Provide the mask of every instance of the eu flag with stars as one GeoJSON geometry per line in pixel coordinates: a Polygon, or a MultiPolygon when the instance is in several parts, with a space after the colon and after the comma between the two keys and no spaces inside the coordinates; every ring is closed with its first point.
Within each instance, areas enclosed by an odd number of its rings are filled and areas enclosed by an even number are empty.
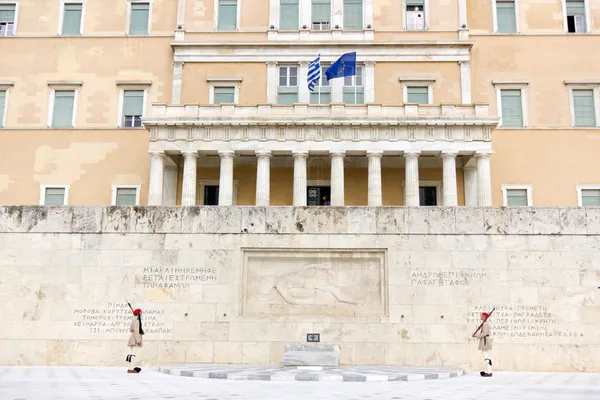
{"type": "Polygon", "coordinates": [[[332,79],[348,76],[352,76],[356,75],[356,52],[344,54],[329,67],[326,71],[326,76],[328,81],[332,79]]]}

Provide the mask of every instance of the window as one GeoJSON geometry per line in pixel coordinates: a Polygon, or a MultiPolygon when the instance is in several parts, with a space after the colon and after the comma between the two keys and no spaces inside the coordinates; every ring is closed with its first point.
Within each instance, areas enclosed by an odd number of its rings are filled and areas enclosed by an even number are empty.
{"type": "Polygon", "coordinates": [[[130,4],[131,10],[130,8],[129,35],[148,35],[149,33],[150,3],[146,2],[131,2],[130,4]]]}
{"type": "Polygon", "coordinates": [[[566,0],[566,12],[567,32],[572,33],[583,33],[587,32],[586,15],[586,5],[584,0],[566,0]]]}
{"type": "Polygon", "coordinates": [[[112,205],[121,206],[132,206],[139,205],[140,189],[140,185],[112,185],[112,205]]]}
{"type": "Polygon", "coordinates": [[[238,9],[237,0],[218,0],[218,31],[231,31],[237,29],[237,21],[238,9]]]}
{"type": "Polygon", "coordinates": [[[80,35],[81,33],[83,7],[83,3],[63,3],[62,24],[61,35],[80,35]]]}
{"type": "MultiPolygon", "coordinates": [[[[220,182],[217,180],[201,180],[198,182],[197,199],[197,204],[211,206],[217,206],[219,199],[219,186],[220,182]]],[[[233,205],[237,204],[239,181],[234,179],[233,184],[233,205]]]]}
{"type": "Polygon", "coordinates": [[[307,186],[307,206],[329,206],[331,201],[331,186],[307,186]]]}
{"type": "Polygon", "coordinates": [[[419,186],[419,202],[420,206],[437,206],[437,186],[419,186]]]}
{"type": "Polygon", "coordinates": [[[214,91],[213,104],[231,104],[235,103],[235,87],[214,87],[214,91]]]}
{"type": "Polygon", "coordinates": [[[343,8],[344,23],[343,28],[349,30],[363,30],[363,0],[344,0],[344,10],[343,8]]]}
{"type": "Polygon", "coordinates": [[[6,108],[8,96],[8,91],[6,90],[0,90],[0,128],[5,127],[6,115],[6,108]]]}
{"type": "Polygon", "coordinates": [[[312,0],[312,30],[330,30],[331,14],[331,7],[330,0],[312,0]]]}
{"type": "Polygon", "coordinates": [[[429,98],[429,86],[406,86],[406,103],[428,104],[430,103],[429,98]]]}
{"type": "Polygon", "coordinates": [[[426,29],[425,14],[425,0],[405,0],[405,24],[407,30],[422,30],[426,29]]]}
{"type": "Polygon", "coordinates": [[[0,36],[13,36],[15,32],[15,24],[16,4],[4,3],[0,3],[0,36]]]}
{"type": "Polygon", "coordinates": [[[280,0],[280,30],[299,30],[299,0],[280,0]]]}
{"type": "Polygon", "coordinates": [[[532,206],[532,185],[502,185],[503,196],[503,200],[504,206],[532,206]]]}
{"type": "Polygon", "coordinates": [[[49,125],[54,128],[70,128],[74,126],[75,114],[76,92],[75,90],[53,90],[53,98],[51,102],[51,113],[52,119],[49,125]]]}
{"type": "Polygon", "coordinates": [[[496,33],[517,33],[516,13],[515,0],[496,0],[495,4],[496,20],[496,33]]]}
{"type": "Polygon", "coordinates": [[[293,104],[298,102],[298,66],[279,66],[279,75],[278,98],[278,104],[293,104]]]}
{"type": "Polygon", "coordinates": [[[576,127],[597,127],[596,113],[595,90],[591,88],[583,88],[575,89],[571,89],[572,104],[573,126],[576,127]]]}
{"type": "Polygon", "coordinates": [[[216,206],[218,205],[219,193],[219,186],[217,185],[206,185],[205,187],[204,185],[203,205],[216,206]]]}
{"type": "Polygon", "coordinates": [[[325,72],[329,66],[325,66],[321,64],[321,77],[310,94],[310,104],[331,104],[331,89],[330,84],[326,77],[325,72]]]}
{"type": "Polygon", "coordinates": [[[600,185],[577,185],[578,201],[578,206],[600,206],[600,185]]]}
{"type": "Polygon", "coordinates": [[[42,185],[40,188],[40,205],[58,205],[60,206],[68,204],[68,199],[69,185],[42,185]]]}
{"type": "Polygon", "coordinates": [[[524,121],[522,89],[517,89],[508,88],[504,89],[500,89],[499,99],[500,97],[501,121],[501,126],[506,127],[524,127],[525,125],[524,121]]]}
{"type": "Polygon", "coordinates": [[[145,90],[123,90],[123,96],[122,127],[142,127],[142,120],[144,108],[144,102],[145,90]]]}
{"type": "Polygon", "coordinates": [[[356,76],[348,76],[344,77],[343,98],[343,102],[346,104],[364,104],[364,97],[363,74],[363,66],[356,65],[356,76]]]}

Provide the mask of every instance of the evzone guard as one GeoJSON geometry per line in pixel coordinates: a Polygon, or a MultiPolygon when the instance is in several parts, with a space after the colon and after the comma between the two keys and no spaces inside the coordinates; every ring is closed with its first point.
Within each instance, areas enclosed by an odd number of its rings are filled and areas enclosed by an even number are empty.
{"type": "Polygon", "coordinates": [[[142,309],[136,309],[134,310],[129,302],[126,304],[128,304],[133,314],[132,319],[130,325],[130,336],[128,342],[129,352],[125,360],[129,363],[128,373],[139,373],[141,370],[141,368],[135,366],[136,356],[136,349],[143,347],[143,340],[142,338],[144,334],[141,317],[142,317],[142,309]]]}
{"type": "Polygon", "coordinates": [[[488,353],[492,350],[491,333],[491,328],[489,322],[489,318],[495,309],[495,308],[489,313],[485,312],[481,313],[481,318],[482,322],[477,329],[471,337],[479,339],[479,344],[478,348],[482,353],[484,359],[484,363],[486,367],[486,371],[481,371],[480,374],[483,377],[492,377],[492,361],[488,353]]]}

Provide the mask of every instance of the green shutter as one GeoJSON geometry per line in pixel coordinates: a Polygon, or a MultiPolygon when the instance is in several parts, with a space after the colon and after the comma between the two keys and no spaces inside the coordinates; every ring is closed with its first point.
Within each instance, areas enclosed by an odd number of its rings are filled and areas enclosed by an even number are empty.
{"type": "Polygon", "coordinates": [[[314,91],[310,93],[310,104],[331,104],[331,91],[330,87],[324,86],[326,87],[315,86],[314,91]]]}
{"type": "Polygon", "coordinates": [[[299,30],[299,0],[280,0],[280,30],[299,30]]]}
{"type": "Polygon", "coordinates": [[[571,1],[567,0],[566,7],[567,12],[567,16],[584,15],[586,14],[585,9],[585,5],[584,1],[571,1]]]}
{"type": "Polygon", "coordinates": [[[13,4],[0,4],[0,23],[3,22],[13,23],[14,22],[15,14],[15,10],[16,6],[13,4]]]}
{"type": "Polygon", "coordinates": [[[499,1],[496,3],[497,19],[497,29],[498,33],[517,33],[516,18],[515,5],[514,1],[499,1]]]}
{"type": "Polygon", "coordinates": [[[3,127],[3,123],[5,110],[6,96],[6,91],[0,91],[0,127],[3,127]]]}
{"type": "Polygon", "coordinates": [[[407,103],[429,104],[429,87],[407,87],[407,103]]]}
{"type": "Polygon", "coordinates": [[[526,189],[507,189],[507,206],[528,206],[528,198],[526,189]]]}
{"type": "Polygon", "coordinates": [[[352,30],[363,29],[363,0],[344,0],[344,7],[343,11],[344,19],[344,29],[352,30]]]}
{"type": "Polygon", "coordinates": [[[235,103],[235,88],[231,87],[214,87],[214,104],[235,103]]]}
{"type": "Polygon", "coordinates": [[[131,3],[130,35],[147,35],[148,33],[149,17],[150,3],[131,3]]]}
{"type": "Polygon", "coordinates": [[[297,86],[287,86],[283,87],[281,85],[278,89],[278,104],[293,104],[298,103],[298,90],[297,86]]]}
{"type": "Polygon", "coordinates": [[[523,115],[521,94],[521,90],[517,89],[511,89],[509,90],[501,90],[502,121],[502,126],[509,127],[523,127],[523,115]]]}
{"type": "Polygon", "coordinates": [[[349,87],[343,87],[343,104],[364,104],[364,87],[355,87],[351,86],[349,87]]]}
{"type": "Polygon", "coordinates": [[[424,7],[424,0],[405,0],[406,5],[409,6],[417,6],[424,7]]]}
{"type": "Polygon", "coordinates": [[[222,31],[233,30],[237,30],[237,0],[219,0],[218,21],[218,30],[222,31]]]}
{"type": "Polygon", "coordinates": [[[575,120],[575,127],[595,127],[596,125],[594,94],[593,89],[575,89],[573,92],[574,114],[575,120]]]}
{"type": "Polygon", "coordinates": [[[65,188],[45,188],[45,194],[44,205],[64,205],[65,201],[65,188]]]}
{"type": "Polygon", "coordinates": [[[82,12],[82,4],[65,4],[64,9],[62,35],[80,35],[82,12]]]}
{"type": "Polygon", "coordinates": [[[73,126],[74,96],[75,96],[74,91],[68,90],[56,90],[55,95],[53,109],[52,127],[60,128],[73,126]]]}
{"type": "Polygon", "coordinates": [[[312,22],[315,23],[326,22],[330,22],[331,12],[331,7],[330,0],[312,0],[312,22]]]}
{"type": "Polygon", "coordinates": [[[582,202],[582,206],[600,206],[600,189],[582,189],[581,192],[582,202]]]}
{"type": "Polygon", "coordinates": [[[123,109],[123,116],[143,116],[143,106],[144,90],[124,90],[123,109]]]}
{"type": "Polygon", "coordinates": [[[137,205],[137,188],[117,188],[116,199],[115,205],[122,206],[133,206],[137,205]]]}

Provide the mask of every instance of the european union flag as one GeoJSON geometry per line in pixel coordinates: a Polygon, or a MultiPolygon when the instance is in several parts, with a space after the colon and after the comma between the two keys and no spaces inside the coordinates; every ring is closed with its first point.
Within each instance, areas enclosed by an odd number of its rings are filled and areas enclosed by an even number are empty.
{"type": "Polygon", "coordinates": [[[326,76],[328,81],[332,79],[348,76],[352,76],[356,75],[356,52],[344,54],[329,67],[326,71],[326,76]]]}

